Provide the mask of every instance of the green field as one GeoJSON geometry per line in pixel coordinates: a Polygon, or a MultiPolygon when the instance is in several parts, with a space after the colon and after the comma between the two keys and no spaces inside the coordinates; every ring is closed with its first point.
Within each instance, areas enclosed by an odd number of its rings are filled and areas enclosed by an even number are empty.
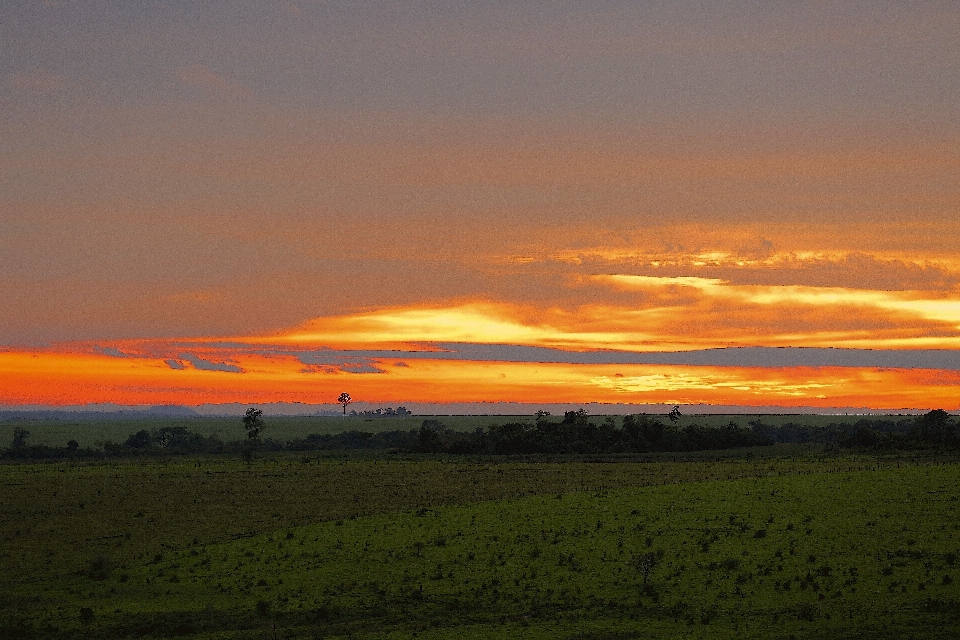
{"type": "Polygon", "coordinates": [[[957,637],[960,632],[960,516],[956,494],[960,469],[953,458],[816,455],[784,456],[786,448],[772,447],[762,456],[636,458],[634,462],[542,463],[472,459],[339,460],[286,454],[258,459],[250,466],[225,458],[177,458],[167,462],[9,464],[0,466],[0,637],[184,637],[209,638],[417,637],[670,638],[957,637]]]}
{"type": "MultiPolygon", "coordinates": [[[[62,420],[52,419],[0,421],[0,446],[6,446],[13,439],[14,428],[26,428],[30,433],[28,443],[63,448],[69,440],[76,440],[81,448],[99,448],[104,441],[123,442],[130,435],[142,429],[155,429],[163,427],[182,427],[205,436],[216,436],[224,441],[242,440],[245,436],[240,416],[230,417],[109,419],[97,420],[62,420]]],[[[469,432],[495,424],[518,422],[535,423],[533,416],[458,416],[415,416],[398,418],[282,416],[268,416],[264,418],[266,427],[262,437],[282,442],[305,438],[312,434],[331,435],[353,430],[374,433],[398,430],[418,430],[425,419],[436,420],[451,430],[469,432]]],[[[852,424],[866,417],[860,415],[766,414],[758,415],[690,414],[679,418],[678,427],[694,424],[715,427],[725,425],[732,421],[744,427],[756,419],[773,426],[791,423],[820,427],[833,423],[852,424]]],[[[872,419],[905,420],[915,416],[868,416],[872,419]]],[[[623,416],[612,416],[619,426],[623,416]]],[[[600,416],[593,416],[593,420],[602,420],[600,416]]]]}

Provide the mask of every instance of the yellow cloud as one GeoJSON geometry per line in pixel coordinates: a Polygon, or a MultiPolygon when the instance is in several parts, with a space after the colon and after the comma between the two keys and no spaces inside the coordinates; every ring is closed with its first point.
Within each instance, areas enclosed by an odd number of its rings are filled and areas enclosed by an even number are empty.
{"type": "Polygon", "coordinates": [[[649,393],[669,391],[712,390],[730,389],[757,395],[773,395],[793,397],[809,396],[811,390],[827,389],[835,385],[831,383],[808,381],[791,383],[784,380],[769,380],[745,378],[740,374],[742,370],[732,369],[727,375],[705,374],[654,374],[635,376],[608,377],[604,376],[593,378],[591,382],[601,388],[613,390],[622,393],[649,393]]]}
{"type": "Polygon", "coordinates": [[[758,305],[806,305],[824,307],[851,306],[872,307],[876,309],[895,313],[912,315],[925,320],[949,323],[960,328],[960,298],[933,299],[923,292],[913,291],[884,291],[830,287],[817,287],[797,285],[735,285],[723,280],[694,277],[661,277],[630,275],[603,275],[593,277],[598,281],[625,288],[636,288],[645,289],[671,287],[686,287],[695,289],[708,296],[758,305]]]}
{"type": "Polygon", "coordinates": [[[521,314],[518,309],[505,305],[473,303],[449,308],[410,308],[388,309],[351,316],[315,320],[303,329],[278,337],[285,342],[336,344],[388,344],[428,342],[463,342],[487,344],[514,344],[587,348],[617,347],[641,339],[650,339],[655,336],[640,333],[613,331],[580,331],[544,323],[525,322],[517,317],[521,314]]]}

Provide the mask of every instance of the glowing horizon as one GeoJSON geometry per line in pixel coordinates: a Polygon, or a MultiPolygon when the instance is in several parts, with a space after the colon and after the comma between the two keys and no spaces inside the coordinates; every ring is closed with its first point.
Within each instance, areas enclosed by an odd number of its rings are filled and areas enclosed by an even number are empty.
{"type": "Polygon", "coordinates": [[[80,342],[31,351],[8,349],[0,353],[0,404],[72,404],[95,402],[200,404],[223,402],[290,402],[331,403],[345,389],[369,402],[501,402],[756,405],[889,408],[960,407],[950,388],[960,381],[959,372],[910,361],[918,349],[951,352],[960,344],[960,328],[953,313],[957,300],[909,291],[848,290],[835,287],[736,285],[718,278],[600,275],[590,278],[600,288],[645,292],[647,302],[636,306],[588,305],[576,309],[548,308],[484,301],[455,303],[445,307],[416,305],[315,319],[297,328],[272,335],[80,342]],[[785,366],[773,360],[721,366],[710,363],[710,350],[782,347],[788,346],[821,363],[785,366]],[[839,353],[871,351],[889,356],[882,366],[864,366],[855,359],[839,367],[816,350],[827,347],[839,353]],[[805,320],[805,334],[776,332],[784,313],[798,314],[813,305],[821,323],[805,320]],[[664,359],[670,353],[685,355],[702,364],[634,362],[646,354],[664,359]],[[859,323],[837,331],[832,324],[851,307],[859,308],[859,323]],[[731,300],[736,304],[735,324],[723,315],[731,300]],[[701,319],[696,335],[687,328],[691,315],[701,319]],[[770,305],[782,306],[772,318],[762,315],[770,305]],[[935,324],[942,335],[928,335],[935,324]]]}

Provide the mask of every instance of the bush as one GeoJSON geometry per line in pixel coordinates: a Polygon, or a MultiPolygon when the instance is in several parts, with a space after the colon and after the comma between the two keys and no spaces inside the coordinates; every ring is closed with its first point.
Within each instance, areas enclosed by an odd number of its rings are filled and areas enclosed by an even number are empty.
{"type": "Polygon", "coordinates": [[[112,560],[104,554],[98,554],[89,562],[88,573],[89,577],[94,580],[102,581],[108,578],[114,567],[112,560]]]}
{"type": "Polygon", "coordinates": [[[10,449],[18,449],[25,446],[27,437],[30,435],[30,432],[20,427],[15,427],[12,441],[10,445],[10,449]]]}

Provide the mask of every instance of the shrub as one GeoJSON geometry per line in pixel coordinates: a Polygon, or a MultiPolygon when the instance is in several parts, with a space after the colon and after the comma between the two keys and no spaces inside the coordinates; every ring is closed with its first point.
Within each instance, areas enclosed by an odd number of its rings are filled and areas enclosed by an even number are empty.
{"type": "Polygon", "coordinates": [[[18,449],[25,446],[27,437],[31,434],[26,429],[19,427],[15,427],[12,441],[10,445],[10,449],[18,449]]]}
{"type": "Polygon", "coordinates": [[[733,571],[739,568],[740,564],[739,560],[735,558],[728,558],[721,562],[720,566],[728,571],[733,571]]]}
{"type": "Polygon", "coordinates": [[[112,560],[104,554],[98,554],[89,562],[88,573],[89,577],[94,580],[102,581],[108,578],[114,567],[112,560]]]}

